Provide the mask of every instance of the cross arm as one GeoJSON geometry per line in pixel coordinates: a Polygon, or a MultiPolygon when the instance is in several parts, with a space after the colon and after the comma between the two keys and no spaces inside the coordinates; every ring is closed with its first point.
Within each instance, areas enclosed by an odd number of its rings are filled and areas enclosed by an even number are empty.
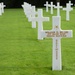
{"type": "Polygon", "coordinates": [[[46,38],[44,37],[51,38],[55,37],[62,38],[69,38],[73,36],[73,34],[72,30],[62,30],[58,31],[50,30],[45,30],[41,32],[42,38],[46,38]]]}
{"type": "Polygon", "coordinates": [[[73,37],[73,31],[71,30],[61,30],[61,33],[66,36],[62,36],[65,38],[68,38],[73,37]]]}
{"type": "Polygon", "coordinates": [[[31,17],[30,20],[33,21],[41,22],[45,21],[49,21],[49,17],[31,17]]]}
{"type": "Polygon", "coordinates": [[[49,6],[49,4],[44,4],[44,6],[49,6]]]}
{"type": "Polygon", "coordinates": [[[69,11],[73,10],[73,8],[63,8],[63,10],[69,11]]]}

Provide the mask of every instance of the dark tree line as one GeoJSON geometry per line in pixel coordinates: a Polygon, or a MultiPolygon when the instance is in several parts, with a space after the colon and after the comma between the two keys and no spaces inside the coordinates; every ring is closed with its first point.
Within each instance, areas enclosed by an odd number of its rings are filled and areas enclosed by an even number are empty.
{"type": "MultiPolygon", "coordinates": [[[[8,8],[17,8],[22,7],[20,6],[24,3],[22,2],[27,2],[31,4],[36,6],[37,7],[43,7],[43,6],[45,3],[47,1],[50,3],[52,1],[53,1],[54,4],[56,4],[56,2],[60,2],[61,5],[66,5],[66,4],[69,0],[4,0],[0,0],[0,2],[4,2],[4,3],[7,7],[8,8]]],[[[74,2],[75,4],[75,0],[71,0],[73,4],[74,2]]]]}

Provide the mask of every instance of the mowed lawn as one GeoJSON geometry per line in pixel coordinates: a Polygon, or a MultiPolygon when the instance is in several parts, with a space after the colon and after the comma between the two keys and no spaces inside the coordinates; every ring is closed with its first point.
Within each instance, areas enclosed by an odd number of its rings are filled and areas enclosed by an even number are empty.
{"type": "MultiPolygon", "coordinates": [[[[73,30],[73,38],[62,38],[61,42],[62,52],[62,62],[63,70],[61,71],[52,71],[52,39],[50,38],[46,38],[43,40],[37,40],[37,30],[38,26],[37,24],[37,28],[33,29],[31,27],[31,22],[28,22],[28,20],[24,14],[23,9],[5,9],[5,13],[1,16],[0,17],[0,75],[75,75],[75,7],[74,10],[70,12],[70,21],[66,21],[66,17],[65,19],[66,14],[64,10],[63,12],[61,9],[61,28],[64,30],[73,30]]],[[[51,30],[52,28],[52,17],[54,15],[55,17],[56,13],[56,9],[54,9],[54,14],[52,15],[48,12],[47,14],[44,7],[44,16],[50,17],[50,21],[48,22],[43,22],[44,30],[51,30]]]]}

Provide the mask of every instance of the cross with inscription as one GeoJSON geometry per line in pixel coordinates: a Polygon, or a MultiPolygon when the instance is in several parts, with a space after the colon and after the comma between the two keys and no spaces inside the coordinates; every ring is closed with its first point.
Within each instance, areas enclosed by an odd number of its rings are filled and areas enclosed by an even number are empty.
{"type": "Polygon", "coordinates": [[[47,38],[45,37],[50,38],[54,39],[53,40],[53,48],[52,55],[53,53],[52,58],[52,70],[62,70],[62,66],[61,53],[61,38],[63,37],[64,38],[68,38],[72,37],[72,30],[61,30],[60,26],[60,22],[61,18],[60,16],[54,16],[52,17],[53,21],[52,24],[53,22],[53,26],[52,30],[43,30],[41,34],[42,36],[42,38],[47,38]]]}
{"type": "Polygon", "coordinates": [[[60,16],[60,8],[62,8],[62,5],[61,7],[59,2],[57,2],[57,6],[55,6],[53,7],[57,9],[57,16],[60,16]]]}

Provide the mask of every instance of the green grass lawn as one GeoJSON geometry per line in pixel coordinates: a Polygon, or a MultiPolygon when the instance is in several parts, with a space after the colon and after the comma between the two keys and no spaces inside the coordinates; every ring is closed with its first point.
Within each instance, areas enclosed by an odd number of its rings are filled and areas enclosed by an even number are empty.
{"type": "MultiPolygon", "coordinates": [[[[31,24],[28,20],[24,14],[23,9],[5,9],[5,13],[1,16],[0,17],[0,75],[75,75],[75,7],[74,10],[70,12],[70,17],[71,15],[70,21],[66,21],[65,14],[66,16],[65,11],[62,11],[61,9],[61,28],[64,30],[73,30],[73,38],[62,38],[61,42],[62,52],[62,62],[63,70],[61,71],[53,71],[51,70],[52,66],[52,39],[37,40],[37,28],[33,29],[31,28],[31,24]]],[[[44,29],[51,30],[52,28],[52,17],[54,15],[55,17],[56,13],[56,10],[54,10],[54,14],[53,15],[52,15],[48,12],[47,14],[44,8],[44,16],[49,16],[50,18],[50,22],[44,22],[44,29]]]]}

